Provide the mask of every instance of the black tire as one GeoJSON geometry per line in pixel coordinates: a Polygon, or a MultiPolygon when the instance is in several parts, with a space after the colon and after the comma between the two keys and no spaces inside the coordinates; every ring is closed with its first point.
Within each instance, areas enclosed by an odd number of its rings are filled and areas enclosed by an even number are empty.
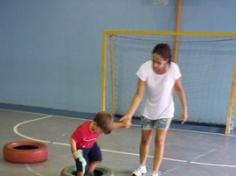
{"type": "MultiPolygon", "coordinates": [[[[108,168],[103,166],[100,166],[96,168],[95,173],[96,176],[114,176],[113,172],[112,170],[108,168]]],[[[67,166],[69,167],[65,167],[61,172],[61,176],[75,176],[76,170],[75,166],[67,166]]]]}

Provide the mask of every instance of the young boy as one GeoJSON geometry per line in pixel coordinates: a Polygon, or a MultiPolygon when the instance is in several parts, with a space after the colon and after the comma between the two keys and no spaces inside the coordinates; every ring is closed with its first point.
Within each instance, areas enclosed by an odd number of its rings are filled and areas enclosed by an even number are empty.
{"type": "Polygon", "coordinates": [[[83,123],[72,133],[70,141],[71,147],[71,151],[75,160],[77,172],[77,176],[92,176],[94,171],[95,170],[98,163],[102,161],[102,156],[101,151],[99,147],[96,142],[96,141],[102,133],[107,134],[111,133],[112,129],[119,128],[128,128],[130,124],[126,121],[122,122],[113,122],[113,118],[112,115],[106,112],[98,112],[95,117],[93,121],[86,121],[83,123]]]}

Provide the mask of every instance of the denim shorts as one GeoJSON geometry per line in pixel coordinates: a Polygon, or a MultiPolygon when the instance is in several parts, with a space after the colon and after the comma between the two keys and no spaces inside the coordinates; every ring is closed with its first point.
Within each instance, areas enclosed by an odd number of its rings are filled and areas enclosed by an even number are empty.
{"type": "Polygon", "coordinates": [[[143,130],[159,129],[162,129],[167,131],[169,129],[172,119],[173,118],[164,118],[155,120],[151,120],[144,117],[142,117],[141,120],[141,126],[143,130]]]}

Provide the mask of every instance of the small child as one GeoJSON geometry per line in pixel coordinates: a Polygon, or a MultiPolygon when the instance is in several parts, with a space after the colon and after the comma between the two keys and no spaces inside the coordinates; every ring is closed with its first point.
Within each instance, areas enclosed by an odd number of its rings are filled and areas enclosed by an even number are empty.
{"type": "Polygon", "coordinates": [[[102,160],[102,156],[101,151],[96,141],[102,133],[106,134],[110,134],[112,130],[112,129],[119,128],[128,128],[130,125],[128,121],[117,122],[113,122],[113,116],[110,114],[106,112],[98,112],[95,117],[93,121],[86,121],[83,123],[72,133],[70,141],[71,147],[71,151],[75,160],[77,172],[77,176],[92,176],[94,171],[96,168],[97,164],[101,162],[102,160]]]}

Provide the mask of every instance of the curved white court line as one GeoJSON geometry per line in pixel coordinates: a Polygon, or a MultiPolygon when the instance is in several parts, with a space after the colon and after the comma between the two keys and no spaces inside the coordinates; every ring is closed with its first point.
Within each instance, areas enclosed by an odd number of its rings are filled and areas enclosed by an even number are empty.
{"type": "MultiPolygon", "coordinates": [[[[186,129],[180,129],[170,128],[170,131],[174,131],[187,132],[195,133],[204,134],[216,135],[221,136],[225,136],[224,134],[211,132],[198,131],[194,130],[186,129]]],[[[41,113],[37,113],[35,112],[36,113],[30,112],[17,110],[13,110],[3,109],[0,108],[2,110],[7,111],[11,111],[24,113],[31,114],[44,115],[46,115],[41,113]]],[[[58,116],[54,118],[64,118],[69,119],[67,118],[78,120],[89,120],[85,118],[69,117],[67,117],[66,115],[66,117],[58,115],[58,116]]],[[[236,137],[236,135],[232,134],[231,134],[226,137],[236,137]]],[[[135,127],[140,127],[140,125],[133,124],[132,126],[135,127]]]]}
{"type": "Polygon", "coordinates": [[[50,143],[50,141],[43,140],[37,139],[24,135],[23,134],[18,132],[18,127],[24,124],[25,124],[41,120],[52,117],[53,116],[49,115],[47,116],[46,116],[38,118],[31,120],[21,122],[14,126],[13,131],[18,135],[24,138],[31,140],[33,140],[45,143],[50,143]]]}
{"type": "MultiPolygon", "coordinates": [[[[28,136],[27,136],[23,134],[18,131],[19,126],[33,122],[45,119],[52,117],[52,116],[49,115],[49,116],[42,117],[31,120],[27,120],[19,123],[17,124],[13,127],[13,131],[18,135],[24,138],[37,141],[59,145],[65,146],[69,146],[69,144],[65,143],[50,141],[38,139],[28,136]]],[[[191,164],[207,166],[219,167],[236,168],[236,165],[219,164],[215,163],[197,162],[185,160],[164,157],[163,159],[166,160],[179,162],[191,164]]],[[[102,149],[102,151],[110,153],[121,154],[133,156],[139,156],[139,154],[126,152],[119,151],[106,149],[102,149]]],[[[153,158],[153,156],[148,155],[148,158],[153,158]]],[[[76,118],[74,119],[84,120],[86,119],[76,118]]],[[[54,118],[56,118],[55,116],[54,118]]]]}

